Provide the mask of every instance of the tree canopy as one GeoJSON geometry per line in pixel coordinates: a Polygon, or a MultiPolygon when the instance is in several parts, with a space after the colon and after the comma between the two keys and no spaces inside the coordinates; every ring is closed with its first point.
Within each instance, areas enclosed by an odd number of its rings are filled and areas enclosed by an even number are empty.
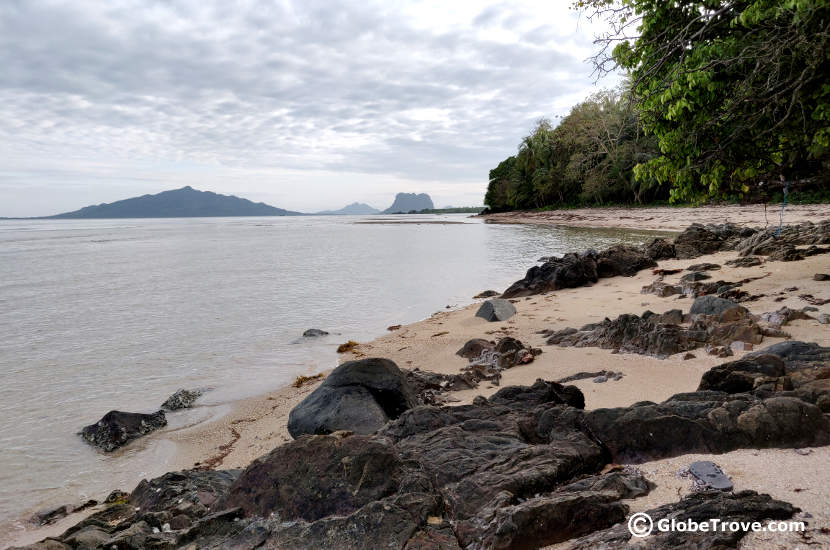
{"type": "Polygon", "coordinates": [[[593,60],[599,75],[622,69],[630,79],[622,93],[597,95],[576,106],[556,128],[540,124],[522,143],[517,154],[490,173],[495,209],[536,207],[573,202],[602,203],[606,201],[640,202],[667,197],[674,202],[698,202],[715,199],[739,199],[755,194],[765,181],[817,182],[826,189],[830,161],[830,0],[579,0],[574,6],[606,21],[610,30],[597,39],[598,51],[593,60]]]}

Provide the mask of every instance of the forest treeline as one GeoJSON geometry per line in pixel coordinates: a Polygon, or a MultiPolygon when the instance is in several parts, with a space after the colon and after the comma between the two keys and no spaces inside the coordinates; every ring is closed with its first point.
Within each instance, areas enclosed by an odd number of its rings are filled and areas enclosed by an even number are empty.
{"type": "Polygon", "coordinates": [[[556,125],[543,118],[519,144],[518,151],[490,171],[485,203],[491,211],[615,203],[644,204],[660,201],[697,203],[714,200],[765,200],[785,189],[828,193],[830,165],[830,0],[709,0],[673,2],[658,0],[584,0],[574,3],[588,17],[605,20],[609,31],[596,39],[598,51],[592,59],[598,75],[621,70],[627,77],[619,90],[598,92],[572,108],[556,125]]]}

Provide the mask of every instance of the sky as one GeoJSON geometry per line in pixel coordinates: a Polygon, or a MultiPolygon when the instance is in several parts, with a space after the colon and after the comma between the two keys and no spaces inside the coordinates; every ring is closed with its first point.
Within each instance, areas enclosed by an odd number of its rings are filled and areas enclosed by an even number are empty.
{"type": "Polygon", "coordinates": [[[429,192],[437,207],[482,205],[490,169],[511,154],[540,117],[555,118],[598,89],[615,87],[613,76],[596,83],[589,62],[594,36],[602,30],[569,8],[569,0],[511,1],[319,1],[145,0],[71,1],[3,0],[0,4],[0,216],[40,216],[183,186],[241,196],[287,209],[308,212],[338,208],[358,200],[382,209],[390,205],[396,192],[429,192]]]}

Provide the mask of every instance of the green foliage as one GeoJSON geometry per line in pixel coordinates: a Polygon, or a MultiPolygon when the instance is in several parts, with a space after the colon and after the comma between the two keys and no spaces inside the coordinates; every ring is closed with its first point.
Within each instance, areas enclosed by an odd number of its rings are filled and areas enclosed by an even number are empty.
{"type": "Polygon", "coordinates": [[[491,171],[485,202],[492,211],[574,205],[578,204],[639,203],[668,197],[666,185],[661,187],[655,178],[634,179],[633,169],[638,163],[647,162],[658,154],[655,138],[644,135],[637,114],[624,94],[605,91],[594,95],[574,107],[555,129],[547,119],[540,120],[528,136],[521,141],[517,154],[506,159],[491,171]]]}
{"type": "Polygon", "coordinates": [[[791,180],[808,178],[824,172],[830,144],[830,0],[683,0],[675,2],[660,0],[585,0],[574,3],[578,9],[587,9],[607,20],[612,31],[600,39],[603,48],[595,59],[598,70],[608,70],[609,60],[629,72],[632,82],[631,94],[638,105],[644,129],[656,138],[661,154],[639,164],[634,170],[635,180],[671,185],[671,201],[699,201],[752,195],[755,183],[781,177],[791,180]]]}

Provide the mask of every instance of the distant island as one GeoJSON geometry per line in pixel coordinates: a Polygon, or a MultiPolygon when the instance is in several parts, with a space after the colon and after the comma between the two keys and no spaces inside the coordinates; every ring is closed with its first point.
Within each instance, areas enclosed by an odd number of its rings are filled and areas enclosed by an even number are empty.
{"type": "Polygon", "coordinates": [[[376,209],[365,203],[354,202],[338,210],[330,210],[318,212],[315,215],[371,215],[380,213],[380,210],[376,209]]]}
{"type": "Polygon", "coordinates": [[[304,214],[274,207],[261,202],[257,203],[236,196],[219,194],[208,191],[200,191],[186,185],[182,188],[163,192],[153,195],[145,195],[114,202],[88,206],[75,211],[44,217],[44,219],[82,219],[204,217],[259,216],[295,216],[304,214]]]}
{"type": "Polygon", "coordinates": [[[424,193],[419,194],[409,193],[398,193],[392,205],[381,213],[388,214],[416,212],[434,209],[434,205],[429,195],[424,193]]]}
{"type": "Polygon", "coordinates": [[[260,202],[254,202],[237,196],[220,194],[209,191],[201,191],[188,186],[180,188],[126,199],[114,202],[87,206],[78,210],[47,216],[27,218],[0,218],[1,219],[97,219],[207,217],[281,216],[331,215],[423,214],[472,213],[480,213],[485,207],[455,207],[435,208],[431,197],[425,193],[398,193],[392,205],[382,211],[362,202],[354,202],[338,210],[327,210],[310,214],[282,209],[260,202]]]}

